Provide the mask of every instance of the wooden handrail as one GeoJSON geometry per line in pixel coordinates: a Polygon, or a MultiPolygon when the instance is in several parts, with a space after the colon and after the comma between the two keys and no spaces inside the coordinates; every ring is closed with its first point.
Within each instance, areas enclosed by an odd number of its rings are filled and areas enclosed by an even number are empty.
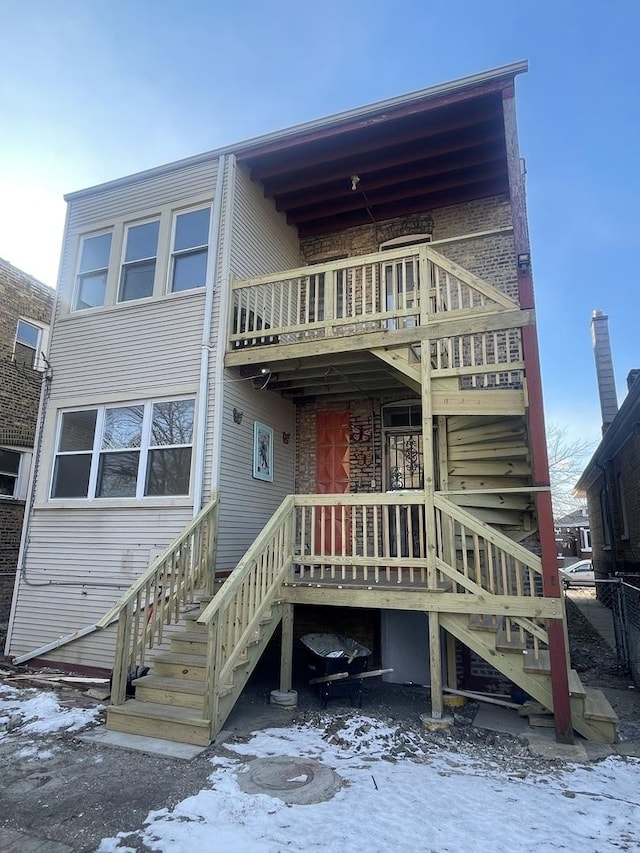
{"type": "Polygon", "coordinates": [[[111,624],[125,606],[135,598],[138,592],[142,590],[157,571],[166,561],[192,534],[199,526],[203,520],[218,505],[218,495],[216,494],[209,503],[202,508],[189,525],[149,566],[145,572],[141,575],[136,580],[106,614],[96,622],[96,627],[104,628],[111,624]]]}

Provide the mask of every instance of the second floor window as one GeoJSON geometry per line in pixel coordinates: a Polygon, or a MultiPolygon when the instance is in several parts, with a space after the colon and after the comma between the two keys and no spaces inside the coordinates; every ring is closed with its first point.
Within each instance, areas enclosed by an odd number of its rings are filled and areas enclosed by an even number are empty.
{"type": "Polygon", "coordinates": [[[208,248],[210,215],[210,208],[208,207],[177,214],[175,219],[171,261],[170,288],[172,292],[204,287],[206,275],[208,248]]]}
{"type": "Polygon", "coordinates": [[[154,221],[128,226],[126,230],[124,257],[121,272],[118,301],[127,301],[153,296],[156,267],[156,259],[158,247],[159,219],[154,221]]]}
{"type": "Polygon", "coordinates": [[[62,412],[59,423],[51,493],[51,498],[135,498],[189,495],[194,414],[194,399],[175,400],[142,402],[128,405],[109,406],[62,412]]]}
{"type": "Polygon", "coordinates": [[[18,497],[18,490],[21,459],[21,453],[7,449],[0,448],[0,497],[14,498],[18,497]]]}
{"type": "Polygon", "coordinates": [[[105,301],[108,270],[111,249],[112,233],[108,232],[97,235],[84,237],[81,244],[80,257],[76,282],[74,309],[82,309],[98,307],[104,305],[105,301]]]}
{"type": "Polygon", "coordinates": [[[43,353],[46,348],[49,326],[44,324],[37,324],[25,319],[18,319],[14,347],[14,359],[17,365],[24,366],[40,370],[44,369],[45,364],[43,353]]]}

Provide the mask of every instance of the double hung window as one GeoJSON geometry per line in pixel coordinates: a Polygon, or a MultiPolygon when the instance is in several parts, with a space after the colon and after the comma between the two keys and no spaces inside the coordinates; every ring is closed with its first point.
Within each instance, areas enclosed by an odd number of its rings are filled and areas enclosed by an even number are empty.
{"type": "Polygon", "coordinates": [[[46,340],[48,333],[48,326],[34,323],[24,319],[19,319],[17,323],[16,334],[14,346],[14,359],[17,365],[41,370],[44,366],[43,351],[46,347],[46,340]]]}
{"type": "Polygon", "coordinates": [[[128,226],[126,230],[125,249],[120,279],[119,301],[127,301],[153,296],[160,221],[157,219],[153,221],[128,226]]]}
{"type": "Polygon", "coordinates": [[[104,406],[90,409],[62,412],[59,425],[51,493],[51,498],[137,498],[185,495],[189,494],[194,417],[194,399],[151,401],[119,406],[104,406]]]}
{"type": "Polygon", "coordinates": [[[172,247],[170,278],[170,291],[175,292],[204,287],[206,274],[208,249],[210,214],[210,207],[206,207],[177,214],[175,218],[172,247]]]}
{"type": "Polygon", "coordinates": [[[20,496],[18,492],[19,486],[20,470],[22,453],[8,449],[0,448],[0,497],[16,498],[20,496]]]}
{"type": "Polygon", "coordinates": [[[105,304],[106,288],[112,237],[111,231],[97,235],[84,237],[81,244],[80,258],[76,280],[76,286],[74,304],[74,309],[84,309],[98,307],[105,304]]]}

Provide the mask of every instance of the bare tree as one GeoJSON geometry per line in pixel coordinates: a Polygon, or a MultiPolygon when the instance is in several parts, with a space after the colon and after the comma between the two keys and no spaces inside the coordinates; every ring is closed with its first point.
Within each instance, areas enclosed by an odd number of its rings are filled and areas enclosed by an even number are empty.
{"type": "Polygon", "coordinates": [[[556,518],[569,514],[586,506],[586,500],[574,496],[573,491],[597,443],[579,439],[571,439],[568,434],[568,428],[552,422],[547,427],[546,432],[551,490],[554,516],[556,518]]]}

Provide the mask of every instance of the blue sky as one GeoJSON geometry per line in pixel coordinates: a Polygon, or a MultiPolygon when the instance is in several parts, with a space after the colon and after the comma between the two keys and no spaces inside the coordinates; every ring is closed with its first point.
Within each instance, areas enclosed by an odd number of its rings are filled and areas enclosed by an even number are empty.
{"type": "Polygon", "coordinates": [[[619,397],[624,397],[626,372],[639,365],[640,275],[634,262],[640,250],[638,203],[640,188],[638,160],[640,71],[637,62],[640,4],[635,0],[539,0],[431,1],[329,0],[313,3],[283,0],[218,3],[213,0],[109,0],[0,0],[0,41],[3,69],[0,79],[0,198],[0,256],[44,281],[55,284],[65,207],[62,194],[247,138],[526,58],[531,70],[517,81],[520,146],[527,163],[529,212],[547,419],[567,426],[572,436],[598,439],[600,421],[589,326],[594,307],[609,315],[619,397]]]}

